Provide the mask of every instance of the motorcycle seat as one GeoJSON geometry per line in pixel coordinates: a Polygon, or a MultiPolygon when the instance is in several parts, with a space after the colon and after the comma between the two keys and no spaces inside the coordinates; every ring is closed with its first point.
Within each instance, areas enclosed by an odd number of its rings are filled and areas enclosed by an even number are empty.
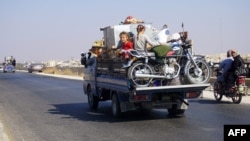
{"type": "Polygon", "coordinates": [[[154,57],[155,57],[155,53],[153,52],[146,52],[148,53],[144,52],[140,52],[139,54],[143,56],[154,57]]]}

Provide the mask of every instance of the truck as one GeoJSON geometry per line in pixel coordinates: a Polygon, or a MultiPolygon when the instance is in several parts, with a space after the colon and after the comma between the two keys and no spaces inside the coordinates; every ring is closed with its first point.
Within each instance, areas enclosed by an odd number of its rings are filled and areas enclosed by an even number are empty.
{"type": "Polygon", "coordinates": [[[8,56],[4,58],[3,67],[3,72],[5,73],[10,72],[15,73],[16,60],[15,59],[13,56],[8,56]]]}
{"type": "MultiPolygon", "coordinates": [[[[103,50],[100,56],[94,57],[88,57],[89,53],[82,53],[81,65],[85,65],[83,72],[83,92],[87,95],[88,99],[88,104],[90,109],[98,109],[99,102],[111,100],[112,113],[114,117],[120,117],[124,113],[128,111],[143,109],[166,109],[169,115],[183,115],[188,108],[189,104],[188,100],[191,99],[198,98],[202,94],[204,89],[210,86],[210,83],[193,84],[183,83],[180,77],[177,77],[168,81],[171,83],[159,83],[158,79],[153,79],[150,85],[144,86],[137,86],[132,83],[131,79],[128,75],[129,68],[122,68],[121,66],[122,62],[121,58],[114,55],[118,45],[119,45],[119,33],[123,31],[135,33],[136,28],[137,24],[130,24],[126,25],[119,25],[109,26],[101,29],[105,35],[102,40],[103,42],[97,46],[93,45],[92,47],[98,47],[103,50]]],[[[155,38],[154,36],[154,32],[149,24],[146,24],[147,30],[146,30],[151,39],[155,38]]]]}

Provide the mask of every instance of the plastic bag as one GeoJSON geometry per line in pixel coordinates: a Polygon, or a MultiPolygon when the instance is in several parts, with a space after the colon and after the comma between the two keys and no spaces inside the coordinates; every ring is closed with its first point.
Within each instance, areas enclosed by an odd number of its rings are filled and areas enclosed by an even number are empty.
{"type": "Polygon", "coordinates": [[[248,68],[247,68],[242,65],[242,66],[237,68],[234,73],[236,76],[246,76],[247,75],[249,71],[248,68]]]}

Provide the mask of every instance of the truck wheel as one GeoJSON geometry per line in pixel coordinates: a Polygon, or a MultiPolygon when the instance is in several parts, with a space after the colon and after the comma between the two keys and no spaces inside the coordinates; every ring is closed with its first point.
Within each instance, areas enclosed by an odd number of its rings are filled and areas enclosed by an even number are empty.
{"type": "Polygon", "coordinates": [[[87,90],[88,100],[89,108],[92,109],[97,109],[99,102],[98,97],[97,97],[92,94],[91,87],[88,87],[87,90]]]}
{"type": "Polygon", "coordinates": [[[171,107],[173,108],[169,108],[168,111],[169,115],[172,116],[183,115],[185,111],[185,109],[177,109],[177,105],[175,104],[171,107]]]}
{"type": "Polygon", "coordinates": [[[119,100],[117,96],[117,94],[113,94],[112,97],[112,112],[114,117],[119,117],[121,114],[120,104],[119,100]]]}

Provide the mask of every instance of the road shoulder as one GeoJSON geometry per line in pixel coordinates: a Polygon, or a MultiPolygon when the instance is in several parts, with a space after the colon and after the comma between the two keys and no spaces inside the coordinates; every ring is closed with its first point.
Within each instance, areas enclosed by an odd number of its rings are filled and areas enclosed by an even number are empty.
{"type": "Polygon", "coordinates": [[[0,120],[0,141],[10,141],[9,137],[4,127],[4,125],[1,119],[0,120]]]}

